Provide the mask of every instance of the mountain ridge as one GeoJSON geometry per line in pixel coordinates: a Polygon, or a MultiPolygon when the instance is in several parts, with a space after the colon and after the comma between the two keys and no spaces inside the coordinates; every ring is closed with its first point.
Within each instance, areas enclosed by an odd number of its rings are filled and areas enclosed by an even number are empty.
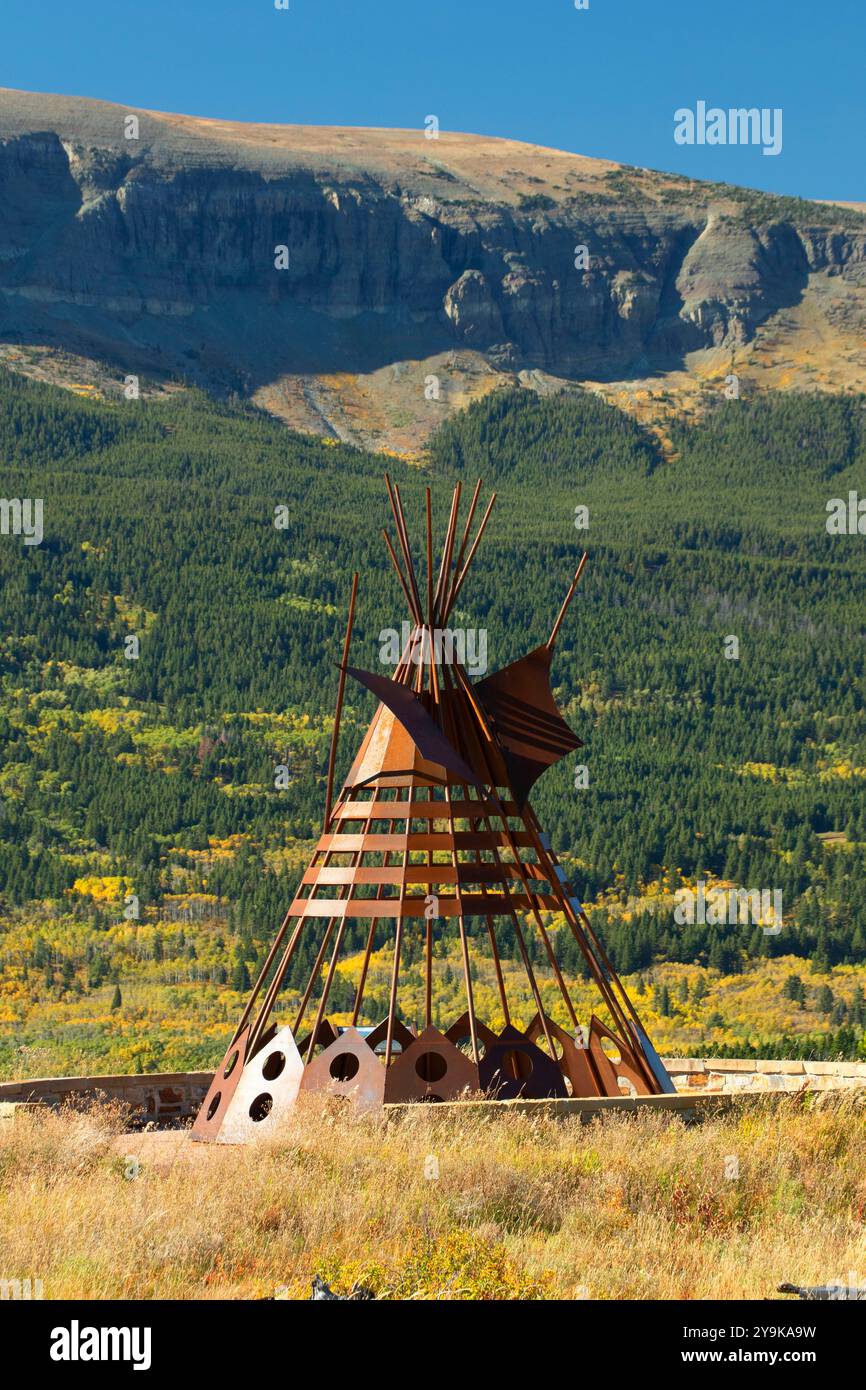
{"type": "Polygon", "coordinates": [[[213,390],[248,395],[292,424],[353,442],[411,452],[449,411],[502,383],[552,391],[577,382],[621,394],[622,382],[675,385],[686,399],[728,375],[739,356],[748,376],[764,328],[792,319],[789,379],[768,385],[862,389],[866,382],[866,217],[843,205],[784,198],[485,136],[353,128],[262,125],[152,112],[103,101],[0,90],[0,342],[10,366],[22,345],[107,363],[118,371],[195,381],[213,390]],[[137,139],[125,138],[135,117],[137,139]]]}

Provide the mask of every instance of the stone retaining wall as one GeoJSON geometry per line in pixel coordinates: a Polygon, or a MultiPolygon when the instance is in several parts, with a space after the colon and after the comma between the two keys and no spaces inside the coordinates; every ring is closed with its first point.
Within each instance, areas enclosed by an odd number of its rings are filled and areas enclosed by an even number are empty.
{"type": "MultiPolygon", "coordinates": [[[[15,1082],[0,1082],[0,1104],[32,1102],[57,1106],[73,1098],[103,1097],[129,1105],[140,1118],[162,1122],[195,1117],[212,1079],[210,1071],[145,1075],[112,1075],[77,1078],[49,1078],[15,1082]]],[[[662,1059],[679,1093],[722,1093],[816,1090],[866,1088],[866,1062],[841,1062],[679,1058],[662,1059]]]]}
{"type": "Polygon", "coordinates": [[[212,1076],[211,1072],[193,1072],[144,1075],[111,1075],[80,1078],[52,1078],[0,1083],[0,1102],[35,1102],[52,1106],[58,1106],[74,1098],[100,1097],[128,1104],[141,1118],[163,1122],[167,1120],[188,1118],[196,1114],[207,1092],[212,1076]]]}
{"type": "Polygon", "coordinates": [[[790,1061],[770,1059],[666,1058],[663,1062],[679,1092],[733,1093],[749,1091],[786,1091],[866,1088],[866,1062],[824,1061],[790,1061]]]}

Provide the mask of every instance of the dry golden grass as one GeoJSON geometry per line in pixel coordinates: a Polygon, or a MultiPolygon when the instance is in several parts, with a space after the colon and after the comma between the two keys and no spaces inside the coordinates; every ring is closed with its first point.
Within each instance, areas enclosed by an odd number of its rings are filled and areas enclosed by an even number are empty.
{"type": "Polygon", "coordinates": [[[318,1271],[343,1291],[359,1280],[384,1298],[767,1298],[780,1282],[814,1283],[866,1274],[866,1107],[854,1097],[827,1096],[809,1101],[753,1102],[692,1127],[665,1115],[611,1116],[582,1127],[577,1121],[500,1114],[452,1116],[424,1106],[401,1118],[356,1118],[310,1096],[279,1137],[254,1149],[200,1146],[178,1136],[121,1136],[117,1113],[33,1113],[3,1127],[0,1136],[0,1278],[42,1278],[45,1298],[207,1298],[308,1297],[311,1276],[318,1271]],[[143,1156],[139,1172],[126,1161],[126,1154],[143,1156]]]}

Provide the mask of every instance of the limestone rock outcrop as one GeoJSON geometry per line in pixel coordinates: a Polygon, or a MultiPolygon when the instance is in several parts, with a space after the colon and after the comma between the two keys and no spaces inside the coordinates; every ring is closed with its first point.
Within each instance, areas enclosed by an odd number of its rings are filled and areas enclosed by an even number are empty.
{"type": "Polygon", "coordinates": [[[460,134],[427,142],[423,133],[242,125],[138,112],[103,102],[0,91],[0,340],[55,344],[77,352],[248,390],[285,372],[367,371],[397,360],[469,346],[519,370],[538,368],[564,376],[625,372],[636,363],[669,365],[691,349],[747,342],[764,318],[809,294],[809,275],[819,269],[838,276],[841,289],[866,285],[866,233],[862,216],[842,208],[788,216],[785,200],[763,199],[759,219],[725,190],[638,170],[625,175],[611,164],[533,147],[460,134]]]}

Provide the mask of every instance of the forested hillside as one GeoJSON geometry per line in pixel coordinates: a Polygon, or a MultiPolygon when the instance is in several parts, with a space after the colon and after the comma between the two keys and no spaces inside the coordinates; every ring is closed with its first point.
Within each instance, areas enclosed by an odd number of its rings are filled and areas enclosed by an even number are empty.
{"type": "MultiPolygon", "coordinates": [[[[424,469],[293,434],[263,415],[183,391],[170,400],[100,405],[3,373],[0,382],[1,495],[44,499],[43,543],[0,535],[3,622],[0,631],[0,1071],[57,1069],[58,1059],[110,1066],[205,1065],[219,1054],[225,1030],[283,912],[319,826],[338,661],[352,569],[363,575],[352,659],[377,669],[380,631],[407,616],[379,534],[387,516],[383,469],[398,475],[420,552],[423,483],[432,479],[439,531],[453,480],[483,477],[499,496],[454,625],[487,629],[491,671],[546,638],[580,551],[591,559],[557,649],[553,676],[561,708],[587,747],[542,779],[532,801],[593,911],[618,969],[637,978],[638,1005],[669,1046],[740,1049],[791,1033],[818,1049],[856,1050],[863,1033],[862,968],[866,955],[866,718],[863,700],[866,538],[826,533],[827,499],[866,491],[866,416],[862,397],[792,397],[723,403],[700,424],[676,430],[672,460],[638,424],[591,396],[497,392],[441,428],[424,469]],[[672,893],[696,880],[783,891],[784,928],[676,923],[672,893]],[[588,787],[574,788],[575,761],[587,765],[588,787]],[[588,528],[575,528],[578,507],[588,507],[588,528]]],[[[350,689],[340,757],[345,769],[373,705],[350,689]]],[[[290,989],[310,970],[313,948],[299,954],[290,989]]],[[[352,960],[347,961],[338,1001],[351,998],[352,960]]],[[[448,975],[453,944],[446,933],[438,948],[448,975]]],[[[566,969],[579,976],[580,963],[563,943],[566,969]]]]}

